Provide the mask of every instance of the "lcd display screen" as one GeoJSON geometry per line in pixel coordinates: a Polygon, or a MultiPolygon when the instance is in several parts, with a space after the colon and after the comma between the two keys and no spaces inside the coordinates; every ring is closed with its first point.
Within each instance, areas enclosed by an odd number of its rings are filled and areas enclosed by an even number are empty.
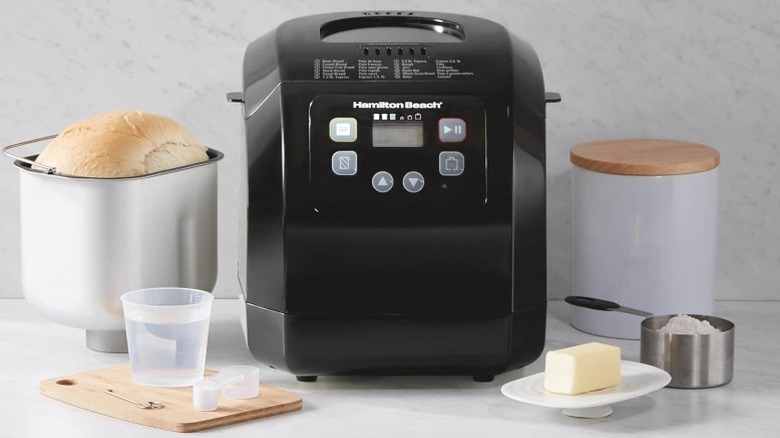
{"type": "Polygon", "coordinates": [[[372,127],[373,147],[422,147],[424,142],[423,129],[423,123],[421,122],[375,122],[372,127]]]}

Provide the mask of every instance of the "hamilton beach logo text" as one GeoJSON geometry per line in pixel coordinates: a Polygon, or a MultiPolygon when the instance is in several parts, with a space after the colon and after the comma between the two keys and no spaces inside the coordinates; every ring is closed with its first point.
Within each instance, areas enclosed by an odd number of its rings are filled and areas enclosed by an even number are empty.
{"type": "Polygon", "coordinates": [[[375,102],[371,102],[353,101],[353,109],[441,109],[442,105],[442,101],[436,102],[413,102],[409,101],[405,102],[389,102],[385,101],[375,102]]]}

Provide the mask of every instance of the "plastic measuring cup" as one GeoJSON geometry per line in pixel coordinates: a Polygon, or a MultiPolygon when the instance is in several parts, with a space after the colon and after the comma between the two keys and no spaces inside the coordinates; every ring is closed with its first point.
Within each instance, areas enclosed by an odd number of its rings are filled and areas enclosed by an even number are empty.
{"type": "Polygon", "coordinates": [[[196,289],[180,288],[150,288],[125,293],[120,298],[123,305],[128,347],[133,382],[143,385],[161,387],[180,387],[189,386],[203,378],[207,346],[209,322],[213,297],[210,293],[196,289]]]}

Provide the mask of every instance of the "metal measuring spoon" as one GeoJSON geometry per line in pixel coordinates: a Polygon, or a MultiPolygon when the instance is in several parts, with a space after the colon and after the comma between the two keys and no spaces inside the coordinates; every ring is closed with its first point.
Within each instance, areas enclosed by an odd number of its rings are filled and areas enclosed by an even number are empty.
{"type": "Polygon", "coordinates": [[[105,392],[120,399],[130,403],[141,409],[160,409],[164,407],[164,405],[158,402],[154,401],[149,401],[144,403],[140,403],[126,397],[115,392],[111,389],[107,389],[105,392]]]}

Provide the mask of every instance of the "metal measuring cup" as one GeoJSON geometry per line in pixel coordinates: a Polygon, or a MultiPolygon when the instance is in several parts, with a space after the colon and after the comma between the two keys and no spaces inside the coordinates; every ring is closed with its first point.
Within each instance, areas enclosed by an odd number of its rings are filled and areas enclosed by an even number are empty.
{"type": "Polygon", "coordinates": [[[565,302],[577,306],[597,310],[623,312],[645,317],[641,324],[640,347],[640,362],[665,370],[673,377],[667,387],[675,388],[696,389],[721,386],[729,383],[733,377],[734,345],[735,325],[731,322],[722,318],[706,315],[688,314],[694,318],[707,322],[720,331],[712,334],[689,334],[667,333],[658,331],[676,314],[664,315],[653,315],[649,312],[622,306],[618,303],[595,298],[579,296],[570,296],[565,298],[565,302]]]}

